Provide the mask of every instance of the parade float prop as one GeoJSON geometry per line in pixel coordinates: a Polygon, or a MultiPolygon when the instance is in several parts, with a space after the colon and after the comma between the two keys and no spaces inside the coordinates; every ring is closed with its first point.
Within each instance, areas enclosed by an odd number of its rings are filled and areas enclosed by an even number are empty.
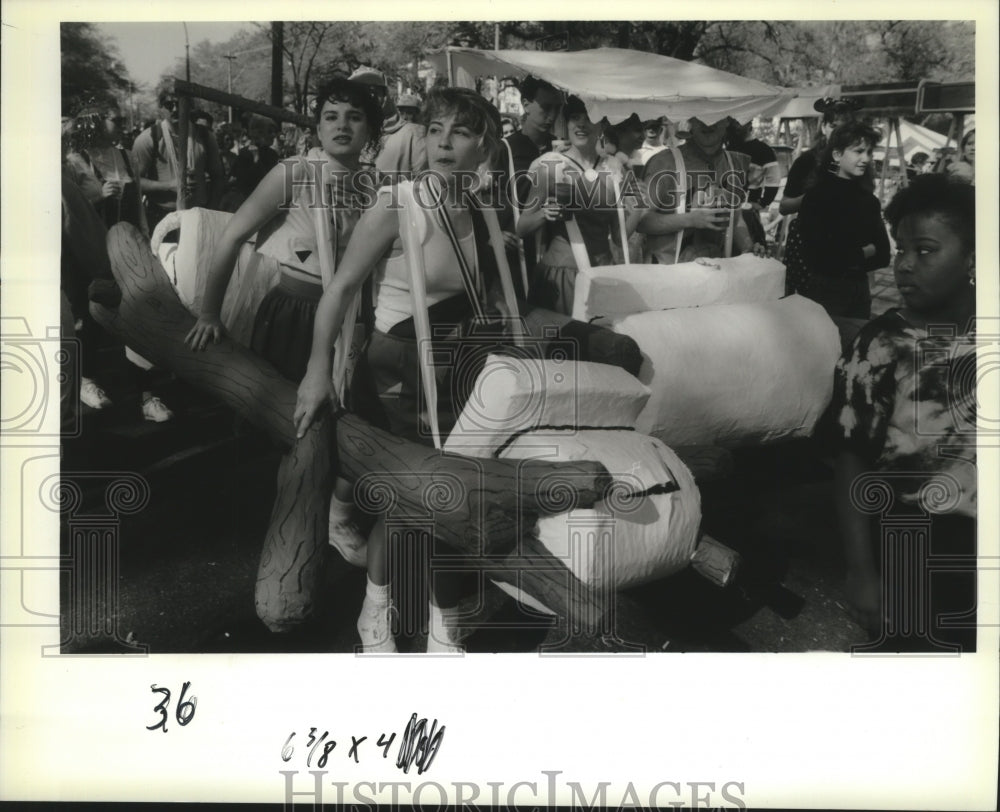
{"type": "Polygon", "coordinates": [[[675,453],[658,440],[635,430],[635,422],[650,395],[650,390],[624,371],[610,365],[490,356],[479,378],[477,386],[445,443],[444,450],[484,458],[568,461],[597,460],[610,472],[616,486],[613,498],[599,501],[591,508],[580,508],[538,519],[534,531],[542,546],[566,563],[575,576],[589,586],[622,588],[669,575],[688,566],[699,540],[700,495],[691,472],[675,453]]]}
{"type": "MultiPolygon", "coordinates": [[[[731,582],[739,561],[734,551],[701,534],[697,476],[719,466],[706,444],[737,438],[772,439],[794,422],[793,432],[806,433],[815,405],[811,397],[805,420],[786,419],[781,427],[725,432],[725,415],[710,417],[708,431],[666,432],[662,415],[673,410],[678,427],[696,412],[699,395],[679,405],[669,397],[682,394],[692,370],[712,368],[733,344],[752,345],[767,316],[754,317],[752,307],[773,307],[783,274],[779,263],[742,257],[681,266],[673,289],[662,293],[650,269],[634,265],[582,272],[580,320],[516,304],[495,216],[486,218],[509,311],[520,312],[508,342],[522,352],[494,357],[484,344],[485,365],[454,431],[445,441],[433,426],[437,448],[410,443],[350,414],[322,415],[302,439],[295,440],[292,418],[296,388],[246,348],[257,306],[278,272],[248,244],[241,249],[221,314],[230,336],[196,354],[183,343],[199,308],[212,247],[229,215],[197,210],[179,212],[156,236],[156,254],[135,229],[121,223],[109,233],[109,256],[123,298],[117,308],[91,303],[97,321],[158,364],[213,395],[267,433],[286,451],[279,467],[277,494],[259,565],[256,598],[258,615],[274,632],[294,628],[312,614],[327,544],[327,508],[334,472],[355,482],[359,507],[423,527],[517,597],[555,613],[577,629],[607,641],[611,614],[644,643],[652,640],[640,614],[617,590],[675,572],[688,564],[720,586],[731,582]],[[663,365],[656,354],[671,346],[681,360],[702,328],[684,321],[724,306],[751,307],[710,351],[678,369],[663,365]],[[541,380],[541,411],[511,406],[525,393],[509,383],[493,393],[501,370],[541,380]],[[498,407],[504,414],[504,430],[484,445],[482,431],[467,432],[469,422],[498,407]],[[181,237],[175,246],[162,238],[176,227],[181,237]],[[556,381],[572,381],[571,391],[556,381]]],[[[524,69],[578,95],[599,114],[623,118],[636,111],[715,121],[726,115],[747,118],[788,100],[782,90],[680,61],[672,69],[698,73],[699,83],[681,82],[691,93],[665,107],[659,90],[643,99],[601,99],[599,84],[578,87],[530,63],[537,55],[516,51],[524,69]]],[[[628,71],[639,70],[662,86],[663,57],[612,49],[561,55],[585,60],[614,84],[645,94],[628,71]],[[607,63],[624,57],[619,70],[608,72],[607,63]]],[[[402,217],[413,281],[420,278],[420,223],[402,217]]],[[[762,395],[755,416],[766,412],[761,379],[794,393],[802,381],[783,384],[772,374],[754,375],[762,395]]],[[[426,404],[435,404],[430,353],[421,356],[426,404]]],[[[711,384],[717,397],[739,385],[722,369],[711,384]]],[[[798,333],[772,328],[772,346],[784,340],[797,347],[798,333]]],[[[177,82],[182,100],[205,89],[177,82]]],[[[420,336],[423,309],[415,306],[415,323],[420,336]]]]}
{"type": "Polygon", "coordinates": [[[164,269],[139,231],[128,224],[118,224],[109,231],[108,246],[113,274],[123,297],[116,308],[91,302],[92,315],[107,329],[125,340],[157,364],[220,399],[287,449],[279,468],[277,494],[260,561],[256,592],[257,615],[274,631],[285,631],[303,622],[313,612],[322,561],[327,549],[327,511],[334,470],[356,482],[362,508],[432,517],[437,537],[481,564],[493,577],[515,581],[562,615],[598,619],[604,614],[586,588],[575,588],[567,579],[568,571],[533,541],[529,530],[536,514],[564,507],[570,482],[571,503],[588,507],[604,496],[613,483],[600,462],[561,463],[481,459],[448,454],[400,439],[351,414],[322,415],[301,440],[296,440],[292,419],[297,389],[264,361],[228,336],[195,354],[183,343],[196,318],[181,303],[164,269]]]}
{"type": "Polygon", "coordinates": [[[776,260],[760,258],[748,253],[729,258],[702,259],[666,266],[654,264],[634,264],[583,268],[577,275],[573,313],[575,319],[588,322],[600,318],[618,318],[641,312],[709,305],[775,301],[784,295],[785,266],[776,260]]]}
{"type": "MultiPolygon", "coordinates": [[[[296,440],[292,421],[297,389],[260,358],[228,336],[194,354],[183,341],[196,319],[180,300],[167,274],[141,233],[129,224],[117,224],[108,234],[108,251],[121,299],[117,306],[91,302],[92,314],[103,326],[157,364],[204,391],[214,395],[254,425],[264,430],[285,452],[279,467],[277,493],[261,555],[256,590],[258,616],[273,632],[289,631],[308,619],[314,610],[322,565],[328,546],[327,506],[335,471],[354,481],[361,508],[432,525],[434,534],[493,579],[523,591],[601,645],[620,646],[621,641],[607,639],[609,616],[616,618],[614,629],[646,644],[659,644],[640,612],[625,597],[587,586],[541,544],[534,529],[538,516],[590,508],[603,499],[613,499],[617,486],[601,462],[498,459],[451,454],[398,438],[351,414],[322,415],[301,440],[296,440]]],[[[695,568],[719,584],[729,583],[736,569],[736,554],[704,536],[691,561],[695,568]]],[[[587,334],[597,346],[607,341],[607,330],[587,334]]]]}

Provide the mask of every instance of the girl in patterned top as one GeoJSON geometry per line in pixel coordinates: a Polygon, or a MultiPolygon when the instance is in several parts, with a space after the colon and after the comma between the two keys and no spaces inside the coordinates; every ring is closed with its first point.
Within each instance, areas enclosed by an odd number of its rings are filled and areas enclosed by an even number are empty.
{"type": "MultiPolygon", "coordinates": [[[[897,245],[893,272],[904,306],[886,311],[863,328],[837,366],[832,411],[839,448],[836,470],[837,508],[846,553],[848,597],[853,616],[870,631],[881,627],[887,607],[906,605],[900,601],[929,598],[932,624],[944,608],[965,613],[964,623],[929,627],[931,645],[947,640],[974,647],[974,582],[975,524],[977,498],[975,412],[975,200],[973,187],[940,175],[922,175],[895,196],[885,212],[897,245]],[[883,583],[875,543],[879,541],[891,550],[894,520],[904,516],[908,522],[921,519],[932,536],[930,553],[967,558],[965,571],[935,574],[928,595],[883,594],[883,583]],[[878,490],[886,500],[881,531],[873,527],[871,498],[878,490]]],[[[908,553],[913,554],[924,541],[914,532],[908,553]]]]}

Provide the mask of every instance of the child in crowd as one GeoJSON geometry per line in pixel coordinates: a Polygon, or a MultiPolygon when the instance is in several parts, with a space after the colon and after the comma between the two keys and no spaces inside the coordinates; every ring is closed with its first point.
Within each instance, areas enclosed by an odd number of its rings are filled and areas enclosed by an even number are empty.
{"type": "MultiPolygon", "coordinates": [[[[393,202],[409,190],[424,203],[415,207],[426,228],[421,244],[424,259],[426,296],[430,325],[456,324],[473,309],[474,284],[466,285],[460,264],[466,265],[474,279],[488,279],[489,242],[458,180],[494,158],[500,145],[500,113],[473,90],[445,88],[431,91],[425,107],[427,158],[434,177],[419,182],[405,181],[381,189],[375,205],[362,216],[339,271],[319,302],[308,370],[300,386],[295,418],[299,436],[303,435],[321,408],[336,399],[328,375],[334,338],[341,328],[347,306],[375,267],[383,263],[375,308],[375,329],[368,343],[367,360],[390,431],[413,441],[428,443],[427,416],[418,413],[419,368],[408,260],[401,238],[403,212],[393,202]],[[434,206],[438,178],[444,185],[444,203],[434,206]]],[[[384,523],[379,520],[368,540],[368,588],[357,626],[365,652],[389,652],[397,650],[390,629],[389,577],[384,523]]],[[[461,651],[456,621],[458,599],[468,587],[452,578],[436,577],[432,585],[427,652],[461,651]]],[[[454,405],[440,388],[437,413],[443,432],[454,422],[454,405]]],[[[492,286],[482,283],[481,288],[488,298],[492,286]]]]}
{"type": "Polygon", "coordinates": [[[797,292],[822,304],[831,316],[861,319],[871,318],[871,300],[868,272],[887,266],[889,262],[889,243],[878,200],[866,187],[865,180],[875,147],[882,134],[861,122],[845,124],[832,132],[817,169],[817,184],[805,194],[798,220],[802,239],[802,259],[806,265],[797,292]]]}
{"type": "Polygon", "coordinates": [[[948,165],[947,170],[948,174],[973,184],[975,180],[975,129],[967,132],[960,142],[959,158],[948,165]]]}
{"type": "MultiPolygon", "coordinates": [[[[928,597],[931,611],[930,639],[960,643],[967,650],[975,645],[974,612],[966,617],[964,629],[936,624],[943,609],[960,614],[975,606],[975,575],[973,563],[965,571],[938,573],[919,587],[930,595],[882,594],[876,519],[860,509],[865,500],[852,492],[852,485],[866,472],[878,472],[893,494],[893,513],[908,509],[919,517],[930,514],[931,553],[975,561],[977,492],[976,464],[975,254],[975,195],[972,186],[935,173],[920,176],[893,198],[886,212],[897,247],[893,273],[904,304],[867,323],[836,367],[832,412],[839,449],[836,468],[837,508],[846,554],[848,596],[854,617],[868,629],[880,629],[886,606],[918,605],[928,597]]],[[[920,540],[917,531],[908,539],[913,551],[920,540]]]]}
{"type": "MultiPolygon", "coordinates": [[[[228,223],[215,248],[200,316],[186,339],[192,350],[200,350],[210,341],[219,341],[224,331],[220,318],[222,302],[241,245],[257,233],[257,251],[278,261],[282,269],[279,283],[262,301],[255,320],[251,348],[273,365],[286,379],[298,383],[306,375],[313,337],[313,324],[323,289],[340,265],[361,212],[353,193],[362,151],[379,142],[383,111],[368,87],[343,79],[336,79],[320,90],[316,107],[318,139],[326,160],[321,169],[327,197],[335,202],[323,210],[314,207],[321,191],[314,181],[315,165],[298,157],[281,162],[266,174],[228,223]],[[317,214],[327,218],[326,235],[321,235],[317,214]],[[327,275],[323,251],[333,258],[327,275]]],[[[330,540],[347,560],[362,566],[364,560],[364,539],[350,519],[352,484],[340,478],[336,483],[330,510],[330,540]]],[[[316,370],[330,386],[334,360],[328,350],[325,368],[316,370]]]]}
{"type": "MultiPolygon", "coordinates": [[[[853,121],[860,105],[855,100],[826,97],[814,102],[814,109],[822,114],[819,134],[813,144],[796,158],[789,169],[779,209],[781,215],[793,215],[800,211],[805,193],[814,186],[818,178],[817,165],[827,145],[830,134],[837,128],[853,121]]],[[[801,234],[797,218],[792,218],[789,224],[785,248],[786,280],[786,294],[796,293],[807,273],[803,252],[801,234]]],[[[865,182],[870,191],[874,189],[873,174],[870,170],[865,182]]]]}

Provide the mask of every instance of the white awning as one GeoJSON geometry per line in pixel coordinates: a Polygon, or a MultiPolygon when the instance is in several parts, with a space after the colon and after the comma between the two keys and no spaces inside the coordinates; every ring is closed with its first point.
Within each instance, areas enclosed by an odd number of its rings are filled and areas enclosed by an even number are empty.
{"type": "Polygon", "coordinates": [[[819,118],[822,114],[814,109],[815,102],[819,99],[827,97],[839,98],[841,94],[841,86],[837,84],[792,88],[789,90],[794,93],[795,97],[789,100],[784,108],[772,115],[782,118],[798,119],[819,118]]]}
{"type": "Polygon", "coordinates": [[[710,125],[729,115],[743,123],[757,116],[771,116],[787,105],[795,92],[699,64],[641,51],[611,48],[564,52],[505,50],[495,51],[453,47],[428,58],[437,71],[447,75],[452,86],[475,87],[475,78],[490,76],[522,78],[531,74],[584,101],[592,121],[605,118],[615,124],[635,113],[644,121],[666,115],[675,121],[696,117],[710,125]]]}

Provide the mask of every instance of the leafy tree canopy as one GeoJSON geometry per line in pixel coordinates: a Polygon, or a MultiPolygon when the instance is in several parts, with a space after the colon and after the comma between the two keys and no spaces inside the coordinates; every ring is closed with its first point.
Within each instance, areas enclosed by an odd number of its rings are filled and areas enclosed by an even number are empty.
{"type": "MultiPolygon", "coordinates": [[[[308,100],[322,81],[335,71],[350,71],[362,64],[377,67],[405,87],[418,88],[420,63],[426,54],[450,44],[492,49],[498,33],[500,48],[531,48],[543,37],[564,36],[570,49],[608,46],[637,49],[703,63],[748,77],[783,86],[872,83],[923,79],[956,80],[974,77],[974,26],[972,22],[906,21],[578,21],[556,22],[506,21],[497,23],[477,21],[419,22],[284,22],[283,71],[285,103],[298,112],[307,112],[308,100]]],[[[223,44],[200,43],[191,49],[191,80],[225,90],[231,78],[233,93],[264,102],[270,98],[270,25],[257,24],[223,44]]],[[[180,58],[171,75],[184,76],[184,60],[180,58]]],[[[217,118],[225,111],[207,105],[217,118]]]]}
{"type": "Polygon", "coordinates": [[[73,115],[85,106],[92,104],[107,105],[118,104],[122,95],[128,92],[131,79],[115,46],[102,37],[91,23],[68,22],[61,24],[60,32],[61,48],[61,76],[62,94],[61,105],[63,115],[73,115]]]}

